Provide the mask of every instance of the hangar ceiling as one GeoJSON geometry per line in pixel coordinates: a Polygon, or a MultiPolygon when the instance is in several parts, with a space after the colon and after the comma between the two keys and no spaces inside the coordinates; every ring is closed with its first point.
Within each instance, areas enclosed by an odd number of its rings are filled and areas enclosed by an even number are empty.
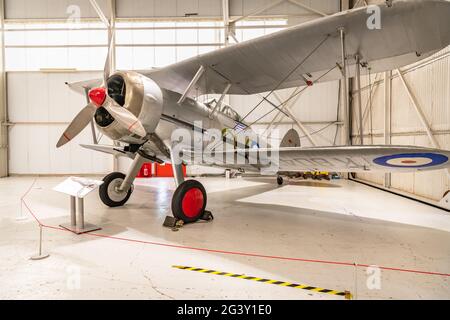
{"type": "MultiPolygon", "coordinates": [[[[166,18],[197,17],[221,19],[223,17],[222,10],[223,0],[116,0],[116,18],[166,18]]],[[[67,19],[68,11],[77,6],[82,18],[99,18],[87,0],[37,0],[33,1],[23,0],[5,0],[5,19],[67,19]]],[[[284,2],[272,0],[229,0],[229,8],[230,16],[245,16],[265,7],[269,8],[257,15],[261,16],[316,16],[316,14],[289,1],[284,2]]],[[[320,0],[296,1],[314,9],[328,14],[339,11],[339,1],[320,0]]],[[[108,0],[98,0],[97,2],[104,12],[108,12],[108,0]]]]}

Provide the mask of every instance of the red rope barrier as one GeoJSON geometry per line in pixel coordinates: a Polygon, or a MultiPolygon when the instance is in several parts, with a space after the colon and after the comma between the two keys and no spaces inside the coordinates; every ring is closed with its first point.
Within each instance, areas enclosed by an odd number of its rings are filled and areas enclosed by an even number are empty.
{"type": "MultiPolygon", "coordinates": [[[[87,236],[117,240],[143,244],[164,247],[179,249],[190,250],[213,253],[242,256],[260,258],[279,260],[313,263],[326,264],[355,267],[355,263],[345,262],[333,261],[287,257],[279,256],[235,251],[231,251],[215,249],[211,249],[198,247],[179,245],[157,242],[125,238],[95,233],[85,233],[84,236],[87,236]]],[[[448,273],[433,272],[409,269],[398,268],[394,267],[376,266],[382,270],[429,275],[448,277],[450,276],[450,274],[448,273]]],[[[41,222],[33,212],[24,199],[25,197],[30,191],[35,181],[34,182],[27,192],[21,199],[30,214],[32,215],[39,225],[46,228],[61,231],[70,232],[72,231],[59,227],[46,225],[41,222]]],[[[366,268],[376,265],[362,264],[357,264],[356,267],[362,267],[366,268]]]]}

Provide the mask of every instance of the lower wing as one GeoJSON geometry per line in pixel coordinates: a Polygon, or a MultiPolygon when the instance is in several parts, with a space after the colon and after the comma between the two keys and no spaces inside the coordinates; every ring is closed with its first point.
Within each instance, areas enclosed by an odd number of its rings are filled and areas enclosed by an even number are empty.
{"type": "Polygon", "coordinates": [[[134,158],[134,154],[130,152],[125,150],[124,147],[120,146],[101,145],[97,144],[89,145],[84,144],[80,144],[81,147],[92,150],[117,156],[127,157],[132,159],[134,158]]]}
{"type": "Polygon", "coordinates": [[[257,149],[246,149],[226,151],[217,151],[210,153],[198,153],[188,150],[183,150],[183,159],[188,162],[198,164],[234,168],[267,170],[268,171],[318,171],[351,172],[381,171],[388,172],[409,172],[450,168],[450,151],[435,149],[406,146],[349,146],[347,147],[285,148],[257,149]]]}

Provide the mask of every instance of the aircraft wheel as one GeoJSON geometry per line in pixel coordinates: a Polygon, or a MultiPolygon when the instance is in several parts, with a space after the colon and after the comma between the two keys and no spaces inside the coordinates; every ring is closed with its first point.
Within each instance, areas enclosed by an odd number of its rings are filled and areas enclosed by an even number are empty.
{"type": "Polygon", "coordinates": [[[195,222],[203,216],[207,202],[207,195],[205,190],[202,184],[195,180],[187,180],[178,186],[172,198],[171,206],[174,217],[179,219],[186,223],[190,223],[195,222]]]}
{"type": "Polygon", "coordinates": [[[283,185],[284,181],[283,177],[282,176],[278,176],[277,179],[277,183],[279,186],[283,185]]]}
{"type": "Polygon", "coordinates": [[[119,191],[119,188],[125,178],[125,174],[118,172],[114,172],[109,174],[103,178],[104,183],[99,187],[99,192],[100,198],[104,204],[110,207],[118,207],[123,206],[127,202],[131,195],[133,187],[130,187],[128,191],[119,191]]]}

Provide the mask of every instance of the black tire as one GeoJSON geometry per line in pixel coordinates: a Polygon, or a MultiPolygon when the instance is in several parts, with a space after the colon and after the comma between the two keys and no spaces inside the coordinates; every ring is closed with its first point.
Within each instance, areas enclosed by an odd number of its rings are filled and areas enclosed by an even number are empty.
{"type": "Polygon", "coordinates": [[[181,220],[186,223],[190,223],[198,221],[203,215],[206,207],[207,201],[207,196],[206,191],[202,184],[195,180],[187,180],[177,187],[173,195],[171,205],[172,212],[174,217],[181,220]],[[190,190],[194,190],[186,196],[191,198],[189,199],[184,197],[190,190]]]}
{"type": "Polygon", "coordinates": [[[277,178],[277,183],[279,186],[283,185],[284,181],[283,177],[279,176],[277,178]]]}
{"type": "Polygon", "coordinates": [[[129,199],[131,195],[132,191],[132,187],[121,197],[120,193],[117,193],[115,197],[111,194],[108,193],[112,191],[111,190],[110,185],[113,183],[118,185],[120,183],[125,179],[125,174],[118,172],[114,172],[109,174],[103,178],[104,183],[99,187],[99,195],[102,202],[106,205],[110,207],[119,207],[124,205],[129,199]]]}

